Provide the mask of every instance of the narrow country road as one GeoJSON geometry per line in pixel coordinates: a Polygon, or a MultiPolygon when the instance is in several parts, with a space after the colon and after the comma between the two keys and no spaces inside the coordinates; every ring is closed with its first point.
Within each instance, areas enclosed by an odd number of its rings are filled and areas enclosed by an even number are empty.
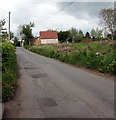
{"type": "Polygon", "coordinates": [[[114,81],[107,78],[98,76],[89,72],[83,70],[60,62],[43,56],[38,55],[34,53],[30,52],[24,48],[18,47],[16,52],[18,61],[20,68],[20,78],[18,81],[18,85],[15,97],[11,101],[6,103],[6,107],[5,118],[114,118],[114,81]]]}

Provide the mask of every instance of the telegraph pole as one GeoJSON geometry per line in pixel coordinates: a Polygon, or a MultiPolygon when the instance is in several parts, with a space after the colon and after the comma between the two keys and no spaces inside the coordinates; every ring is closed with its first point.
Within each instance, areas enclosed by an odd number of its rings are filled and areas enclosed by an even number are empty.
{"type": "Polygon", "coordinates": [[[9,22],[8,33],[9,43],[10,41],[10,16],[11,12],[9,12],[9,22]]]}

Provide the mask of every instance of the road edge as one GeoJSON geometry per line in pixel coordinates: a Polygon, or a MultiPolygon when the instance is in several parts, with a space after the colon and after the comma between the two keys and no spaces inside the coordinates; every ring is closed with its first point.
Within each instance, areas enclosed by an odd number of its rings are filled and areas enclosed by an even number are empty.
{"type": "Polygon", "coordinates": [[[0,120],[2,119],[5,109],[5,104],[4,103],[0,103],[0,120]]]}

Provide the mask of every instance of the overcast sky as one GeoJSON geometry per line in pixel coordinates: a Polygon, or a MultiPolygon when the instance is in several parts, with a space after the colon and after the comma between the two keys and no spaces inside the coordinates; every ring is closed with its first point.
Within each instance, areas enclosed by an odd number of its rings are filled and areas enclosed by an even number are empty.
{"type": "Polygon", "coordinates": [[[15,33],[16,35],[19,24],[20,25],[27,24],[30,22],[34,22],[35,23],[35,27],[33,29],[33,34],[35,35],[39,35],[39,31],[42,31],[50,29],[65,30],[67,30],[71,28],[72,27],[76,27],[74,28],[80,29],[84,31],[84,33],[91,30],[92,28],[96,28],[100,26],[98,26],[99,20],[99,11],[103,8],[113,8],[114,6],[113,0],[104,0],[108,2],[98,2],[100,1],[94,2],[80,2],[77,0],[72,0],[75,2],[73,2],[70,0],[67,2],[60,0],[60,2],[57,1],[53,2],[53,0],[44,0],[44,2],[39,0],[2,0],[0,3],[0,20],[2,19],[6,19],[6,26],[8,29],[8,13],[10,10],[11,14],[11,31],[15,33]]]}

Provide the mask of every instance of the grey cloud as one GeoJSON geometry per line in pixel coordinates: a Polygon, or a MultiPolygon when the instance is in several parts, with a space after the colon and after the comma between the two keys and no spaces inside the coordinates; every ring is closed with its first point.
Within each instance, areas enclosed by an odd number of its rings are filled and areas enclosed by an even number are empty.
{"type": "MultiPolygon", "coordinates": [[[[88,15],[88,18],[98,18],[99,14],[99,11],[104,8],[110,8],[114,6],[114,3],[112,2],[105,2],[107,3],[103,2],[74,2],[74,3],[64,9],[62,12],[64,12],[68,14],[73,16],[78,19],[84,19],[86,18],[87,20],[87,16],[85,15],[88,15]]],[[[58,5],[60,9],[67,5],[69,2],[61,2],[63,3],[58,3],[58,5]]]]}

